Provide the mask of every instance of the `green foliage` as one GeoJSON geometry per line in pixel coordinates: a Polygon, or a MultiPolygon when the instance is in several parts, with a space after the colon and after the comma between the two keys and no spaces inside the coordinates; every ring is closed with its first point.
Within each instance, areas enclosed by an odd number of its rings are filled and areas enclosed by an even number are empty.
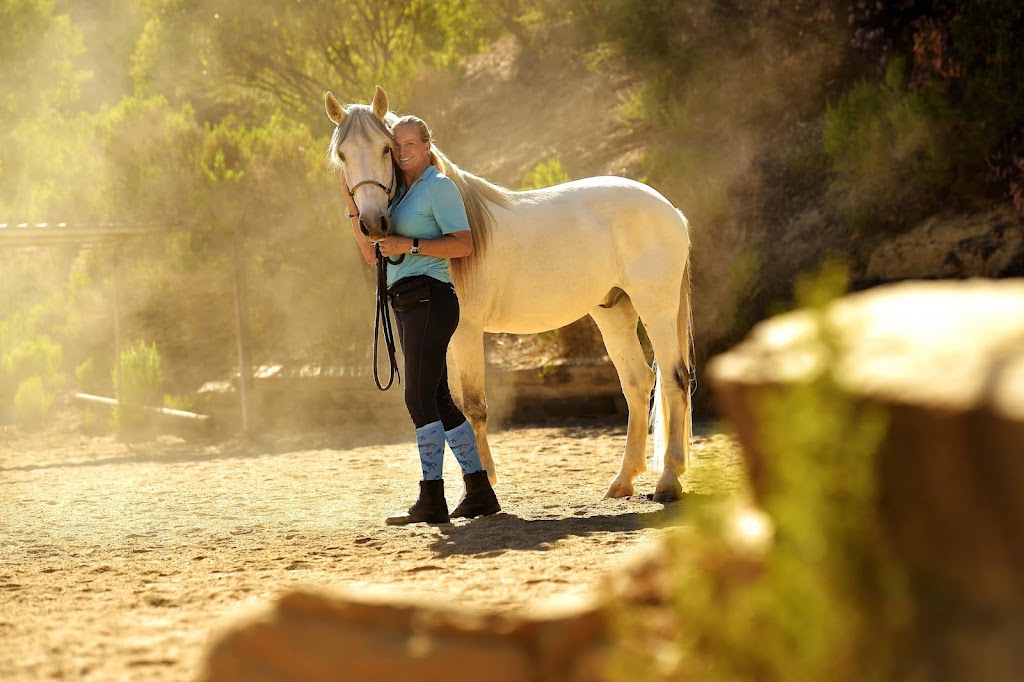
{"type": "Polygon", "coordinates": [[[0,122],[6,127],[20,118],[29,117],[42,107],[65,105],[75,99],[78,86],[84,76],[74,68],[73,58],[83,50],[81,33],[66,14],[56,14],[52,0],[8,0],[0,4],[0,23],[4,28],[4,40],[0,42],[0,122]]]}
{"type": "Polygon", "coordinates": [[[176,102],[186,98],[196,104],[201,121],[219,120],[230,109],[249,124],[266,119],[278,110],[308,125],[324,120],[322,101],[324,91],[329,88],[344,101],[367,101],[377,83],[384,84],[396,102],[403,100],[415,75],[423,69],[453,64],[456,55],[479,48],[484,38],[495,34],[495,22],[481,3],[408,0],[345,0],[327,3],[254,3],[243,0],[185,3],[178,0],[155,0],[149,4],[145,27],[135,54],[133,76],[144,94],[162,94],[176,102]]]}
{"type": "Polygon", "coordinates": [[[0,215],[4,218],[38,218],[41,211],[41,198],[52,195],[56,188],[52,184],[39,188],[33,186],[34,171],[41,172],[51,165],[59,146],[54,140],[54,132],[67,118],[67,109],[76,99],[79,85],[86,76],[74,67],[73,58],[82,51],[81,34],[66,15],[56,13],[52,2],[45,0],[13,0],[0,3],[0,24],[3,28],[3,38],[0,42],[0,150],[0,215]]]}
{"type": "Polygon", "coordinates": [[[143,407],[162,405],[162,378],[159,353],[156,344],[138,341],[120,353],[121,374],[119,383],[116,367],[111,374],[117,393],[118,405],[113,414],[113,428],[123,436],[131,436],[146,432],[148,423],[143,407]]]}
{"type": "Polygon", "coordinates": [[[163,400],[163,406],[167,408],[186,411],[192,411],[195,405],[195,401],[191,396],[185,395],[179,395],[165,394],[163,400]]]}
{"type": "Polygon", "coordinates": [[[38,427],[44,422],[52,407],[55,397],[53,389],[48,386],[41,376],[32,376],[19,383],[14,399],[14,409],[16,418],[19,424],[28,427],[38,427]]]}
{"type": "Polygon", "coordinates": [[[53,392],[59,382],[58,372],[61,364],[62,348],[47,335],[28,336],[22,319],[14,318],[0,322],[0,422],[13,417],[21,423],[36,424],[35,418],[45,416],[53,399],[53,392]],[[36,385],[37,379],[40,384],[38,391],[36,385]]]}
{"type": "MultiPolygon", "coordinates": [[[[105,374],[99,367],[100,363],[93,357],[89,357],[75,368],[75,375],[80,391],[88,394],[104,396],[108,395],[109,389],[113,382],[109,379],[105,381],[105,377],[109,377],[109,372],[105,374]]],[[[95,407],[88,403],[82,409],[81,429],[87,434],[96,435],[106,433],[108,426],[103,418],[106,413],[105,409],[95,407]]]]}
{"type": "Polygon", "coordinates": [[[62,348],[48,336],[42,335],[23,340],[17,343],[0,357],[0,415],[9,412],[14,405],[16,389],[24,381],[33,377],[39,378],[49,390],[56,386],[62,355],[62,348]]]}
{"type": "Polygon", "coordinates": [[[861,82],[841,97],[836,107],[828,109],[823,142],[836,178],[831,189],[835,202],[854,228],[886,227],[918,218],[938,204],[952,179],[950,112],[944,100],[932,89],[907,90],[904,76],[906,62],[895,58],[888,66],[884,83],[861,82]]]}
{"type": "Polygon", "coordinates": [[[98,364],[94,357],[89,357],[76,367],[75,371],[75,375],[79,388],[83,392],[98,395],[104,395],[104,390],[103,374],[98,368],[98,364]]]}
{"type": "Polygon", "coordinates": [[[47,335],[43,335],[38,337],[25,341],[14,347],[3,359],[3,366],[5,371],[17,381],[29,376],[36,375],[48,380],[56,376],[61,364],[62,348],[47,335]]]}
{"type": "Polygon", "coordinates": [[[680,534],[673,540],[674,572],[672,616],[680,631],[668,642],[654,643],[640,613],[624,612],[613,679],[701,679],[709,682],[831,680],[895,679],[901,634],[907,623],[908,601],[904,578],[879,536],[875,454],[888,425],[884,412],[843,392],[837,380],[839,341],[825,313],[827,304],[846,288],[847,274],[843,267],[832,262],[815,276],[802,278],[795,295],[813,323],[806,349],[821,364],[810,380],[761,389],[754,405],[760,430],[757,488],[760,492],[763,512],[737,500],[695,512],[693,533],[680,534]]]}
{"type": "Polygon", "coordinates": [[[544,188],[570,181],[571,177],[566,173],[560,162],[557,158],[551,158],[537,164],[534,169],[525,175],[521,184],[521,189],[525,190],[538,189],[544,188]]]}

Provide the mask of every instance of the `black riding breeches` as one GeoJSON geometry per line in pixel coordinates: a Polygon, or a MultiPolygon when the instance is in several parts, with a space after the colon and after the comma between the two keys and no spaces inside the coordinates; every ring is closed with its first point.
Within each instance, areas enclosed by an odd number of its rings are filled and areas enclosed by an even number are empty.
{"type": "Polygon", "coordinates": [[[427,296],[417,295],[418,301],[408,309],[394,312],[404,356],[405,400],[407,408],[416,428],[441,420],[445,430],[452,430],[467,420],[454,403],[448,385],[446,359],[448,344],[458,325],[460,312],[458,298],[452,285],[426,276],[402,279],[391,287],[389,292],[409,285],[411,280],[425,280],[427,296]]]}

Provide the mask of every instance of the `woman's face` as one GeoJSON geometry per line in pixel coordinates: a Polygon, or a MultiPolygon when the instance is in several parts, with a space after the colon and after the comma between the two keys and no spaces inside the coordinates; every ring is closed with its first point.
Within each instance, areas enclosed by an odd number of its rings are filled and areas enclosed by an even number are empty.
{"type": "Polygon", "coordinates": [[[418,126],[408,124],[396,127],[393,132],[396,143],[393,153],[400,169],[406,173],[424,170],[430,164],[430,142],[422,140],[418,126]]]}

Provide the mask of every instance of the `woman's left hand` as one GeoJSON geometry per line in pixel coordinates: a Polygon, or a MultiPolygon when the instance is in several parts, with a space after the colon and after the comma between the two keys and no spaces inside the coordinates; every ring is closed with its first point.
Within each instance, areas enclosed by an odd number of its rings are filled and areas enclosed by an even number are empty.
{"type": "Polygon", "coordinates": [[[382,255],[387,257],[405,254],[410,252],[413,240],[409,238],[396,235],[392,235],[379,242],[380,251],[382,255]]]}

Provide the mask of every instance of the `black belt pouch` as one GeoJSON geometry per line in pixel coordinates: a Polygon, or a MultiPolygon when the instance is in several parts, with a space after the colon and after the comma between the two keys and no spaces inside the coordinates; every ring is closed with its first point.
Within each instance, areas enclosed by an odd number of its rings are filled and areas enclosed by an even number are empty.
{"type": "Polygon", "coordinates": [[[397,312],[405,312],[420,303],[428,301],[430,297],[430,283],[437,280],[425,275],[401,279],[388,289],[388,296],[393,309],[397,312]]]}

